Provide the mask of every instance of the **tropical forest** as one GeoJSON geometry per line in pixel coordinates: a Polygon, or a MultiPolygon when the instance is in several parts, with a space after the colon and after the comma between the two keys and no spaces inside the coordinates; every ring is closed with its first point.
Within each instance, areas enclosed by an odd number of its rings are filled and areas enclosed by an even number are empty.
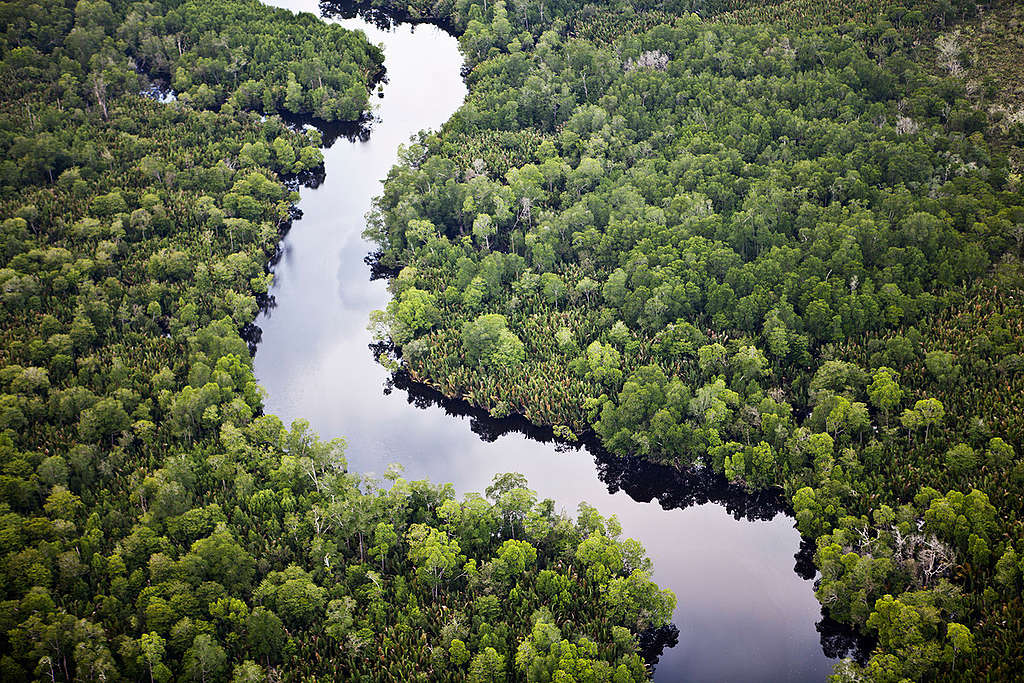
{"type": "Polygon", "coordinates": [[[1024,5],[1010,0],[183,0],[3,0],[0,11],[0,681],[424,681],[622,683],[655,680],[1014,681],[1024,668],[1024,5]]]}

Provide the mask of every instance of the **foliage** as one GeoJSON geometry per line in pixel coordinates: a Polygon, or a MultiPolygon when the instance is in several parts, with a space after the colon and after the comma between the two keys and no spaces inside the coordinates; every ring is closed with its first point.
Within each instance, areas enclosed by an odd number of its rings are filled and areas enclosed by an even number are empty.
{"type": "Polygon", "coordinates": [[[367,107],[367,84],[380,75],[383,55],[361,35],[321,21],[311,13],[292,15],[289,11],[269,8],[256,0],[232,0],[225,2],[163,0],[155,3],[134,4],[118,31],[118,37],[128,42],[137,65],[150,76],[168,81],[180,98],[208,108],[230,102],[236,107],[268,113],[309,114],[326,121],[357,119],[367,107]]]}
{"type": "MultiPolygon", "coordinates": [[[[264,413],[245,337],[272,280],[264,269],[293,213],[298,181],[321,171],[320,133],[291,129],[274,112],[308,113],[326,119],[359,117],[381,56],[361,35],[244,1],[134,3],[38,1],[1,4],[0,70],[6,90],[0,109],[0,297],[0,676],[5,680],[287,680],[375,678],[453,680],[510,669],[520,642],[527,639],[549,583],[558,581],[560,602],[548,611],[569,646],[581,648],[572,675],[620,669],[638,679],[646,675],[634,635],[664,623],[675,599],[640,581],[638,614],[607,615],[601,602],[626,569],[593,581],[584,578],[575,551],[592,529],[554,512],[513,475],[498,481],[494,498],[456,498],[450,487],[394,478],[387,486],[346,470],[343,441],[320,442],[302,420],[288,428],[264,413]],[[151,77],[170,77],[179,97],[160,101],[139,94],[151,77]]],[[[441,322],[432,293],[408,289],[395,312],[414,336],[441,322]]],[[[608,544],[632,549],[636,543],[608,536],[608,544]]]]}
{"type": "MultiPolygon", "coordinates": [[[[1005,156],[1006,138],[993,135],[976,88],[959,73],[935,68],[934,43],[977,12],[977,2],[925,2],[907,10],[873,2],[629,3],[601,5],[462,2],[447,11],[467,61],[470,96],[439,133],[420,135],[390,174],[365,233],[380,245],[379,262],[413,275],[403,284],[435,296],[439,321],[407,342],[393,335],[411,376],[486,409],[518,412],[534,422],[598,436],[609,450],[691,469],[710,468],[751,489],[778,488],[793,502],[799,529],[815,543],[819,598],[831,615],[879,638],[879,647],[865,667],[844,662],[838,675],[890,680],[942,677],[967,670],[980,676],[1007,677],[1024,656],[1013,634],[1022,622],[1014,547],[1021,547],[1020,414],[1020,242],[1024,200],[1005,156]],[[466,342],[485,320],[523,341],[521,363],[482,364],[466,342]],[[464,142],[500,139],[500,155],[464,142]]],[[[587,539],[583,557],[601,556],[600,545],[587,539]]],[[[588,563],[588,574],[598,577],[609,562],[588,563]]],[[[533,638],[556,642],[545,626],[533,638]]]]}

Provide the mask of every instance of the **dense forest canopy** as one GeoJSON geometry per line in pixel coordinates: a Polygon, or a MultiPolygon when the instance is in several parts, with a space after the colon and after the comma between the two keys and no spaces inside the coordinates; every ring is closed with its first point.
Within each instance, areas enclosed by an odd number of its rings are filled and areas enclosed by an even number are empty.
{"type": "Polygon", "coordinates": [[[843,662],[839,679],[1010,678],[1024,660],[1020,642],[1024,489],[1024,375],[1022,121],[1015,83],[998,77],[1023,54],[1005,33],[998,48],[982,42],[999,34],[989,14],[1017,26],[1013,3],[922,2],[891,8],[888,3],[811,0],[583,4],[462,0],[412,5],[410,15],[442,20],[459,32],[470,90],[466,103],[439,133],[419,136],[390,175],[365,233],[380,245],[379,262],[395,271],[392,302],[372,322],[415,378],[499,415],[519,413],[569,439],[593,432],[610,451],[694,470],[710,469],[752,489],[778,489],[791,501],[801,533],[815,544],[819,599],[830,615],[878,639],[868,663],[843,662]]]}
{"type": "Polygon", "coordinates": [[[574,521],[536,497],[520,475],[499,475],[485,492],[458,498],[450,487],[406,480],[393,470],[381,482],[347,471],[343,441],[321,442],[301,420],[289,428],[264,412],[245,338],[272,281],[265,268],[293,214],[298,182],[323,172],[319,131],[289,127],[279,115],[298,114],[329,120],[359,118],[381,68],[382,54],[360,34],[245,0],[129,2],[47,0],[1,3],[0,250],[0,676],[3,680],[226,680],[307,679],[495,680],[510,676],[543,680],[568,675],[611,681],[643,680],[649,672],[638,653],[638,635],[668,624],[676,598],[652,583],[645,551],[612,520],[583,505],[574,521]],[[169,82],[177,98],[142,96],[169,82]]]}
{"type": "MultiPolygon", "coordinates": [[[[471,94],[446,127],[406,146],[369,221],[380,264],[394,270],[392,303],[373,320],[415,378],[499,415],[520,413],[569,440],[592,433],[613,453],[721,475],[752,490],[777,490],[791,503],[799,530],[816,547],[817,595],[829,614],[877,640],[867,663],[842,662],[839,680],[1010,679],[1024,660],[1019,634],[1024,626],[1024,403],[1024,199],[1021,175],[1024,111],[1017,83],[1020,15],[1011,1],[929,0],[896,7],[876,0],[694,0],[619,2],[443,0],[359,5],[407,19],[439,22],[460,36],[471,94]]],[[[318,130],[289,126],[283,115],[341,121],[359,118],[382,71],[382,53],[359,34],[247,0],[38,0],[0,3],[0,233],[0,676],[7,679],[261,680],[268,676],[445,680],[641,680],[648,675],[637,637],[669,622],[676,599],[652,583],[645,551],[587,505],[571,520],[514,474],[498,475],[483,496],[405,479],[395,470],[378,482],[346,470],[343,442],[321,443],[301,420],[289,428],[263,411],[245,338],[272,281],[265,268],[293,214],[298,183],[323,171],[318,130]]]]}

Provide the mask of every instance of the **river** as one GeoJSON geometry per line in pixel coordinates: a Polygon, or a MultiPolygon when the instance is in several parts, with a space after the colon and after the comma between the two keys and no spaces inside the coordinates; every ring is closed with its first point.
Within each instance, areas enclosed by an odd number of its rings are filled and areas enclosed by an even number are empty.
{"type": "MultiPolygon", "coordinates": [[[[806,560],[794,571],[800,540],[791,518],[779,512],[776,500],[746,496],[714,479],[681,477],[668,469],[618,461],[584,449],[553,445],[547,433],[513,420],[496,422],[394,376],[375,361],[366,327],[371,310],[383,308],[389,299],[384,280],[372,280],[364,259],[373,247],[361,238],[365,216],[401,145],[420,129],[436,129],[459,107],[466,93],[456,39],[432,25],[399,25],[388,31],[357,18],[339,20],[344,27],[363,30],[371,41],[384,47],[387,78],[367,134],[339,136],[324,150],[326,175],[317,188],[302,188],[302,215],[283,240],[281,256],[274,266],[273,302],[256,322],[262,332],[255,357],[256,378],[267,391],[266,410],[288,422],[304,417],[323,438],[346,437],[348,465],[355,471],[382,473],[390,462],[403,465],[406,478],[454,483],[459,493],[484,490],[496,472],[518,471],[528,476],[531,488],[572,514],[582,500],[619,519],[625,535],[642,541],[653,561],[655,581],[677,594],[678,645],[665,650],[654,671],[658,681],[822,681],[832,669],[836,637],[822,637],[815,625],[821,618],[806,560]]],[[[320,12],[314,0],[279,0],[269,3],[295,10],[320,12]]]]}

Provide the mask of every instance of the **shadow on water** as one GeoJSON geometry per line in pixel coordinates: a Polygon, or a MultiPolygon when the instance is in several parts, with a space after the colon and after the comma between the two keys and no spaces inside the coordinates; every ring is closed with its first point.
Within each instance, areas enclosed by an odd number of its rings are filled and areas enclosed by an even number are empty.
{"type": "MultiPolygon", "coordinates": [[[[397,370],[386,382],[383,390],[386,396],[397,390],[405,393],[409,404],[419,409],[440,408],[450,417],[468,418],[470,428],[482,441],[490,443],[507,434],[517,433],[539,442],[551,444],[557,452],[587,451],[594,459],[599,477],[611,494],[623,491],[637,502],[649,503],[655,500],[665,510],[682,509],[711,503],[721,506],[736,520],[769,521],[781,514],[791,518],[792,512],[784,498],[775,491],[750,492],[730,482],[723,476],[705,468],[682,470],[632,457],[615,455],[604,449],[593,435],[580,438],[578,442],[570,442],[555,436],[551,428],[536,425],[519,415],[497,418],[461,399],[449,397],[432,387],[415,381],[404,370],[397,370]]],[[[863,665],[877,641],[833,619],[823,611],[816,627],[824,654],[831,659],[852,658],[863,665]]],[[[646,662],[655,664],[665,648],[671,648],[677,643],[679,632],[675,624],[641,633],[641,650],[646,662]]],[[[803,538],[795,557],[794,572],[803,579],[812,580],[818,574],[813,563],[814,545],[803,538]]],[[[389,349],[388,344],[370,344],[370,351],[375,359],[389,349]]]]}

